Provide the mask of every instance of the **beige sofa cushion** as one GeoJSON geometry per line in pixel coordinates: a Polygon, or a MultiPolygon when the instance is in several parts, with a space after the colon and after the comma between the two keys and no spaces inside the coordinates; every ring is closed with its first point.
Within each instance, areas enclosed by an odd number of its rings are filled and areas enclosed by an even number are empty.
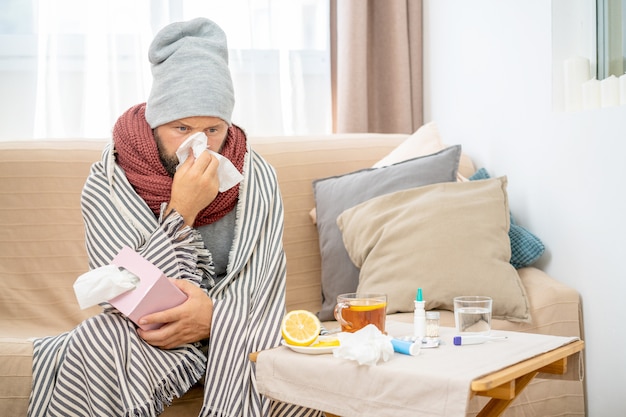
{"type": "Polygon", "coordinates": [[[525,290],[514,267],[510,265],[509,222],[509,211],[506,190],[506,177],[468,182],[441,183],[400,191],[375,198],[343,212],[337,221],[343,235],[343,240],[352,260],[360,269],[358,291],[366,293],[388,293],[387,313],[412,312],[417,287],[423,288],[427,309],[440,309],[453,310],[453,297],[463,295],[481,295],[493,297],[493,317],[517,321],[530,321],[530,310],[525,290]]]}
{"type": "Polygon", "coordinates": [[[8,416],[25,416],[31,387],[32,357],[32,337],[54,335],[70,329],[83,319],[95,313],[99,308],[83,311],[79,309],[72,288],[73,279],[88,269],[80,207],[80,193],[91,163],[99,159],[104,142],[61,142],[0,142],[0,199],[2,203],[0,221],[0,353],[0,414],[8,416]]]}
{"type": "Polygon", "coordinates": [[[0,198],[3,202],[0,220],[0,280],[2,287],[0,294],[0,328],[5,336],[41,336],[55,334],[68,330],[99,308],[83,311],[79,309],[71,286],[72,280],[88,270],[87,258],[84,240],[84,229],[80,212],[80,193],[92,162],[100,158],[103,142],[52,142],[40,142],[0,143],[0,198]]]}

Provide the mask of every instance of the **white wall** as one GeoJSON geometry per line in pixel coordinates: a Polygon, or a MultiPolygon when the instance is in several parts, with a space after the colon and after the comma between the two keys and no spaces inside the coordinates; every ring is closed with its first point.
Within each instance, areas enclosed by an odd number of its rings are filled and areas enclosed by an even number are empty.
{"type": "Polygon", "coordinates": [[[483,0],[424,0],[425,80],[425,121],[436,121],[446,144],[460,143],[478,165],[486,167],[492,175],[508,175],[511,209],[517,221],[538,235],[546,245],[547,250],[539,265],[554,277],[579,290],[583,302],[586,349],[586,375],[588,415],[592,417],[626,416],[626,308],[620,307],[626,296],[626,204],[624,178],[626,146],[626,106],[569,113],[553,110],[553,59],[567,54],[563,39],[580,39],[582,29],[570,7],[587,7],[589,0],[537,0],[515,1],[483,0]],[[565,29],[575,33],[564,34],[565,29]]]}

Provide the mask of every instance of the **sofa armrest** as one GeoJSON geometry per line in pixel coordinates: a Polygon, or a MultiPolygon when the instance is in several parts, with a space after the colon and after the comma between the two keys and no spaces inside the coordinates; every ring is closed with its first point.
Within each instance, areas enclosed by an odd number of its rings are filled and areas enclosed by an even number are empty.
{"type": "Polygon", "coordinates": [[[543,271],[534,267],[526,267],[518,270],[519,275],[527,293],[530,302],[532,322],[523,326],[519,331],[529,332],[562,336],[575,336],[583,338],[582,308],[580,295],[578,291],[553,278],[543,271]]]}

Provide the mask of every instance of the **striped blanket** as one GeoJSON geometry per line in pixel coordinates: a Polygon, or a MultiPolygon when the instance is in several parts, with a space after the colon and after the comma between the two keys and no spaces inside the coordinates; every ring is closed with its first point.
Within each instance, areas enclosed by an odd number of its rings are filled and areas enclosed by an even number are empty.
{"type": "MultiPolygon", "coordinates": [[[[185,345],[168,351],[150,346],[138,337],[134,325],[110,306],[105,306],[103,313],[89,319],[67,333],[52,337],[38,339],[34,342],[33,389],[29,405],[29,416],[156,416],[176,397],[180,396],[204,375],[204,403],[200,416],[318,416],[319,412],[273,401],[258,394],[255,386],[254,365],[248,358],[248,353],[276,346],[280,343],[280,321],[284,313],[285,279],[285,258],[282,246],[283,208],[274,170],[257,154],[248,147],[238,202],[235,235],[226,277],[206,290],[214,301],[212,331],[206,356],[196,345],[185,345]]],[[[158,219],[130,185],[121,169],[115,164],[111,148],[107,147],[100,162],[93,165],[82,195],[82,209],[85,222],[87,247],[91,268],[107,265],[124,245],[134,248],[169,276],[201,284],[202,277],[211,273],[211,259],[198,232],[183,225],[181,217],[175,213],[158,219]]]]}

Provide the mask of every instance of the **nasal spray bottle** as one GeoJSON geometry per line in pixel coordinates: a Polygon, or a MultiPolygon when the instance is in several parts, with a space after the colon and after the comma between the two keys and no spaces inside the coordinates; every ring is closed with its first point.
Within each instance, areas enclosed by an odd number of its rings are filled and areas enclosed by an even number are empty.
{"type": "Polygon", "coordinates": [[[425,336],[426,330],[426,325],[425,302],[423,299],[422,288],[418,288],[415,301],[414,302],[414,336],[416,340],[423,340],[425,336]]]}

